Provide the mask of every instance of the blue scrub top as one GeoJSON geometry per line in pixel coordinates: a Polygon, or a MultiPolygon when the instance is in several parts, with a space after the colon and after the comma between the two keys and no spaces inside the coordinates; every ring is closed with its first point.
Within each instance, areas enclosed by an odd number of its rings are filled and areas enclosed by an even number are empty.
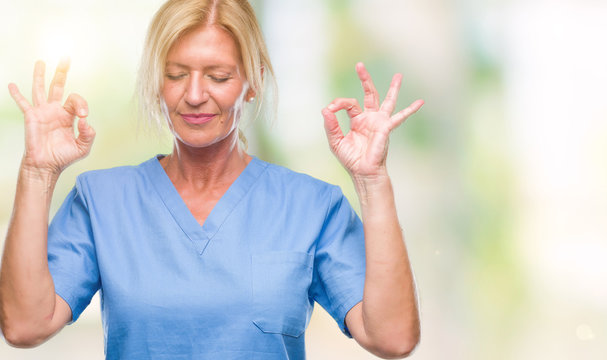
{"type": "Polygon", "coordinates": [[[57,293],[70,305],[74,322],[100,289],[106,359],[305,359],[304,335],[315,301],[324,307],[348,336],[344,321],[346,313],[362,299],[365,270],[365,255],[362,223],[338,187],[254,158],[215,206],[201,227],[183,201],[156,157],[139,165],[87,172],[80,176],[50,225],[48,247],[49,265],[57,293]]]}

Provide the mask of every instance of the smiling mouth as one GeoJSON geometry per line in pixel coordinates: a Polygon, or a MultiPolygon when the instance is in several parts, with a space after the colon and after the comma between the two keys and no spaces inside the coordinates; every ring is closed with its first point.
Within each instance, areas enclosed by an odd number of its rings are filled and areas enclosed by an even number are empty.
{"type": "Polygon", "coordinates": [[[180,115],[187,123],[194,124],[202,124],[208,122],[213,119],[216,115],[216,114],[201,113],[197,113],[195,114],[180,114],[180,115]]]}

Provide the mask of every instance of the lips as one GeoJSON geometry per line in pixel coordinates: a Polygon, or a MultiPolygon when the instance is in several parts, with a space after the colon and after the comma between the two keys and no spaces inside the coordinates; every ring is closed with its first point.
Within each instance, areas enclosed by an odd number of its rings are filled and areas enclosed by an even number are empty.
{"type": "Polygon", "coordinates": [[[180,114],[183,119],[188,123],[193,124],[202,124],[208,122],[213,119],[216,115],[217,114],[200,113],[196,113],[194,114],[180,114]]]}

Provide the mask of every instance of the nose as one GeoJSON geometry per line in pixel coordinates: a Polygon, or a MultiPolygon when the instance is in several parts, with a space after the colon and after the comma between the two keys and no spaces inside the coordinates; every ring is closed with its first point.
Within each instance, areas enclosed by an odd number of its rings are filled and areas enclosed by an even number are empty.
{"type": "Polygon", "coordinates": [[[189,82],[187,86],[186,91],[184,98],[185,100],[190,106],[195,107],[200,105],[204,103],[209,99],[209,95],[207,85],[203,77],[199,75],[194,75],[189,77],[189,82]]]}

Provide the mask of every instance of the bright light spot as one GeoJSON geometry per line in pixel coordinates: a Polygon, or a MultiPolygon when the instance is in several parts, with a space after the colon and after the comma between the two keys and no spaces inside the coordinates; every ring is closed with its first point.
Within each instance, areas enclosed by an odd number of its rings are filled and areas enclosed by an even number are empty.
{"type": "Polygon", "coordinates": [[[589,325],[585,324],[580,324],[576,329],[576,334],[579,340],[584,341],[588,341],[593,340],[595,339],[595,335],[592,329],[589,325]]]}
{"type": "Polygon", "coordinates": [[[97,64],[96,58],[98,54],[97,50],[101,44],[99,40],[99,33],[92,27],[84,22],[83,18],[76,18],[67,14],[62,18],[53,18],[48,20],[48,22],[40,26],[41,30],[37,37],[37,46],[35,52],[37,58],[44,61],[47,65],[47,79],[51,76],[60,59],[66,57],[70,58],[71,68],[70,73],[73,77],[77,67],[82,71],[94,68],[97,64]]]}
{"type": "Polygon", "coordinates": [[[44,33],[40,40],[40,55],[42,60],[49,64],[57,64],[61,58],[65,57],[74,58],[76,48],[74,39],[66,29],[54,28],[56,29],[50,29],[44,33]]]}

